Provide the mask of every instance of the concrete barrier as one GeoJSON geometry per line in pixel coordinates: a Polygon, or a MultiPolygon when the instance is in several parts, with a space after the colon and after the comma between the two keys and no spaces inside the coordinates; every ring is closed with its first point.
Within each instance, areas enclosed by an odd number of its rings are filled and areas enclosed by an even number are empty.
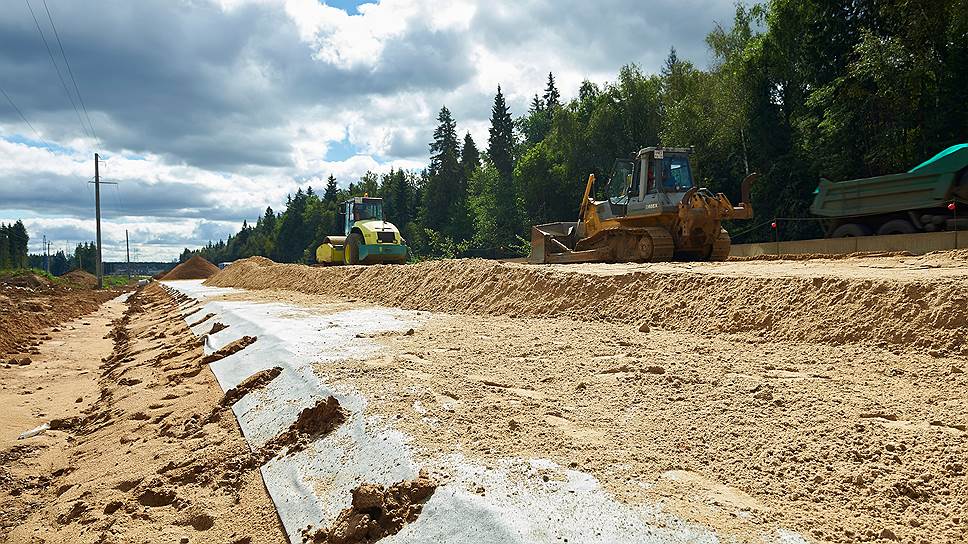
{"type": "Polygon", "coordinates": [[[820,239],[742,244],[735,244],[731,247],[730,256],[741,257],[749,257],[761,255],[792,254],[843,254],[861,252],[874,252],[907,251],[913,254],[922,254],[934,251],[968,248],[968,231],[950,232],[923,233],[826,239],[820,239]]]}

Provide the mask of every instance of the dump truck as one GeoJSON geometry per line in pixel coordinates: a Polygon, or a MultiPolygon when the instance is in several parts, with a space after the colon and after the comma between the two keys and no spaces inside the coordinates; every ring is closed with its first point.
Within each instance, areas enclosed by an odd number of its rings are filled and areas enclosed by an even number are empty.
{"type": "Polygon", "coordinates": [[[327,265],[344,264],[352,265],[361,264],[378,264],[382,263],[395,264],[405,263],[408,258],[408,248],[397,227],[384,219],[382,199],[365,196],[352,198],[339,204],[339,222],[343,227],[343,235],[326,236],[316,251],[317,264],[327,265]]]}
{"type": "Polygon", "coordinates": [[[578,221],[543,224],[532,227],[530,263],[621,262],[658,262],[676,259],[722,261],[728,257],[731,243],[729,234],[722,226],[722,220],[751,219],[754,214],[750,202],[750,188],[758,175],[752,173],[741,183],[741,202],[735,207],[724,194],[697,187],[694,182],[689,161],[692,148],[648,147],[640,150],[629,159],[617,159],[607,189],[608,199],[600,201],[594,200],[595,176],[589,175],[579,209],[578,221]]]}
{"type": "Polygon", "coordinates": [[[968,144],[960,144],[948,148],[905,173],[834,182],[827,179],[821,179],[810,210],[813,215],[830,219],[822,223],[827,236],[832,238],[916,233],[968,228],[968,218],[961,216],[964,212],[961,208],[968,202],[968,144]]]}

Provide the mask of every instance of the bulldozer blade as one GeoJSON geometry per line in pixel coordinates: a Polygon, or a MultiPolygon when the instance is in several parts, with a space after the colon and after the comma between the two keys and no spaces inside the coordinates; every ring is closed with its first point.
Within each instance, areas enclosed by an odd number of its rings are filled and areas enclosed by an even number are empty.
{"type": "Polygon", "coordinates": [[[609,247],[578,251],[574,250],[576,235],[575,230],[578,224],[574,222],[560,222],[540,225],[532,227],[532,244],[529,262],[536,264],[569,263],[598,262],[607,260],[609,255],[609,247]]]}
{"type": "Polygon", "coordinates": [[[565,253],[546,254],[546,263],[550,264],[565,263],[579,263],[602,262],[607,261],[609,254],[609,247],[580,251],[569,251],[565,253]]]}

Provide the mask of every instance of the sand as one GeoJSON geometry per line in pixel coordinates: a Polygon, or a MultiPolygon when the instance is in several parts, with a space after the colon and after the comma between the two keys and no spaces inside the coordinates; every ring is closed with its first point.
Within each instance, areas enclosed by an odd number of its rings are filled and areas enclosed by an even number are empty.
{"type": "Polygon", "coordinates": [[[40,345],[37,360],[28,367],[5,369],[0,401],[11,414],[0,427],[0,456],[5,460],[0,475],[0,540],[11,542],[286,542],[274,509],[233,415],[220,402],[222,394],[210,371],[200,361],[203,353],[197,339],[188,331],[169,297],[154,284],[138,292],[128,305],[113,300],[89,317],[71,323],[40,345]],[[27,440],[16,440],[17,434],[49,420],[54,429],[27,440]]]}
{"type": "Polygon", "coordinates": [[[49,339],[49,328],[94,311],[104,302],[117,296],[122,291],[114,290],[95,291],[88,289],[76,289],[53,285],[45,278],[31,274],[0,279],[0,365],[11,360],[21,360],[35,355],[42,341],[49,339]]]}
{"type": "MultiPolygon", "coordinates": [[[[434,262],[404,267],[352,267],[319,269],[252,259],[235,264],[206,283],[262,290],[225,296],[234,300],[285,301],[329,310],[372,303],[432,311],[427,324],[411,333],[376,335],[388,349],[378,357],[315,368],[325,380],[364,392],[369,414],[385,418],[412,438],[423,463],[455,451],[486,465],[508,458],[545,458],[595,476],[609,493],[627,504],[659,505],[676,516],[713,528],[724,538],[754,543],[782,528],[794,529],[815,542],[964,542],[968,536],[968,482],[965,475],[968,420],[968,361],[965,350],[968,267],[962,254],[896,255],[813,260],[631,265],[533,266],[472,260],[434,262]]],[[[563,477],[549,469],[545,478],[563,477]]]]}
{"type": "Polygon", "coordinates": [[[220,271],[218,267],[202,257],[197,255],[192,257],[188,260],[180,264],[170,271],[165,274],[161,279],[168,280],[205,279],[220,271]]]}
{"type": "Polygon", "coordinates": [[[580,320],[622,323],[648,323],[669,329],[717,334],[756,332],[770,338],[840,345],[859,342],[921,348],[938,354],[953,353],[968,354],[968,269],[963,258],[923,256],[800,261],[760,261],[713,263],[669,263],[617,265],[530,265],[470,259],[426,262],[410,266],[384,265],[322,268],[276,263],[260,257],[238,261],[207,280],[207,285],[253,289],[289,289],[305,293],[363,300],[389,306],[440,312],[517,317],[567,317],[580,320]]]}

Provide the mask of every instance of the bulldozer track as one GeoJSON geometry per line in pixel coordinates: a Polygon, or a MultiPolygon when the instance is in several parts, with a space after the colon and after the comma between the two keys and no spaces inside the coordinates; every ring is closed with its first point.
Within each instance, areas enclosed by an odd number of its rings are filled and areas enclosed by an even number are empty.
{"type": "Polygon", "coordinates": [[[710,261],[725,261],[729,255],[731,244],[731,239],[728,233],[725,229],[721,229],[720,234],[714,242],[712,248],[709,258],[710,261]]]}
{"type": "Polygon", "coordinates": [[[663,262],[672,260],[675,248],[674,241],[670,233],[666,229],[658,227],[647,227],[643,229],[647,235],[651,237],[653,245],[652,257],[647,261],[652,262],[663,262]]]}
{"type": "Polygon", "coordinates": [[[674,241],[671,235],[666,229],[659,227],[642,227],[638,228],[620,228],[604,229],[593,236],[580,241],[577,250],[587,250],[605,247],[612,247],[612,260],[619,262],[637,261],[654,262],[663,262],[672,260],[675,249],[674,241]],[[652,246],[648,258],[643,257],[640,252],[644,250],[649,251],[648,246],[652,246]],[[643,237],[648,237],[651,243],[642,244],[643,237]]]}

